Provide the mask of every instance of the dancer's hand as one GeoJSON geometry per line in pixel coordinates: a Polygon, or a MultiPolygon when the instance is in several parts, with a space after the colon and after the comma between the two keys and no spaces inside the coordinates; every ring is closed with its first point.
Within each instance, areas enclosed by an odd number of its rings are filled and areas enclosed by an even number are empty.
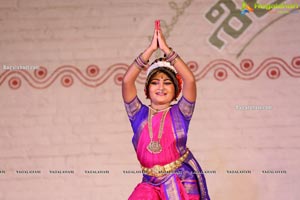
{"type": "Polygon", "coordinates": [[[152,40],[149,47],[153,52],[157,50],[158,48],[158,30],[154,30],[153,37],[152,35],[152,40]]]}
{"type": "Polygon", "coordinates": [[[159,29],[158,32],[158,41],[159,47],[165,54],[169,54],[170,53],[170,49],[166,42],[166,40],[161,29],[159,29]]]}

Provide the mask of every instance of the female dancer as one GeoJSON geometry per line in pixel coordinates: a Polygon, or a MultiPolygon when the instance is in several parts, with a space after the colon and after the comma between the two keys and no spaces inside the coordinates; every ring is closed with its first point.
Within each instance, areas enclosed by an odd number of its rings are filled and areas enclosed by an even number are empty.
{"type": "Polygon", "coordinates": [[[181,58],[167,44],[160,27],[156,27],[153,36],[152,41],[147,49],[138,56],[129,68],[123,78],[122,88],[122,92],[126,110],[134,133],[132,140],[137,156],[142,168],[143,176],[142,182],[138,184],[130,196],[128,200],[155,200],[166,199],[173,200],[177,199],[186,200],[194,199],[209,200],[205,178],[199,164],[186,146],[189,123],[193,113],[196,97],[196,84],[193,74],[181,58]],[[135,82],[140,72],[147,69],[147,77],[145,85],[145,93],[150,102],[149,106],[144,105],[137,96],[137,91],[135,82]],[[164,52],[165,57],[157,60],[148,67],[148,61],[152,54],[159,49],[164,52]],[[170,104],[180,95],[182,89],[182,95],[179,101],[173,105],[170,104]]]}

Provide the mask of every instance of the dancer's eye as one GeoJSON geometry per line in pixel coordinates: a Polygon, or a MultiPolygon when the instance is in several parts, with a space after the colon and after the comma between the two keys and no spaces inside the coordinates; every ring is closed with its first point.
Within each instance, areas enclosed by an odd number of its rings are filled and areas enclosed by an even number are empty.
{"type": "Polygon", "coordinates": [[[153,80],[149,83],[152,85],[158,85],[159,83],[160,82],[156,80],[153,80]]]}
{"type": "Polygon", "coordinates": [[[165,81],[164,84],[167,85],[172,85],[172,82],[170,81],[165,81]]]}

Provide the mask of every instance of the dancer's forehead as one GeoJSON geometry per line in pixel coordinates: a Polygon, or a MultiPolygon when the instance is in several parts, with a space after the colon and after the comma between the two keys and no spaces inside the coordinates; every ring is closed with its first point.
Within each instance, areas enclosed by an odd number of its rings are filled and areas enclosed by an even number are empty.
{"type": "Polygon", "coordinates": [[[150,80],[161,80],[159,79],[166,80],[171,80],[169,76],[163,72],[158,72],[150,78],[152,79],[150,80]]]}

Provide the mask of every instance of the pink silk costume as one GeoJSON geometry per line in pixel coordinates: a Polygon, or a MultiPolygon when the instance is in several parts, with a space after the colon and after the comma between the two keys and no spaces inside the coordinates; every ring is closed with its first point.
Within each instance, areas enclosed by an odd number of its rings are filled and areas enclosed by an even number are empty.
{"type": "MultiPolygon", "coordinates": [[[[188,128],[194,109],[195,103],[187,101],[183,96],[177,104],[172,105],[167,114],[163,130],[163,134],[160,142],[162,146],[162,152],[155,154],[152,153],[147,150],[147,145],[149,144],[150,140],[148,128],[148,117],[149,107],[141,103],[138,97],[135,97],[131,102],[127,103],[125,101],[125,106],[134,134],[132,140],[138,159],[141,165],[145,167],[150,168],[156,165],[164,165],[176,160],[184,154],[187,149],[186,145],[188,128]]],[[[143,175],[142,183],[138,184],[128,199],[130,200],[194,200],[198,199],[203,200],[210,200],[207,189],[205,177],[200,166],[190,151],[189,154],[181,166],[172,173],[167,174],[161,177],[157,177],[144,174],[143,175]]],[[[152,118],[153,136],[153,140],[157,142],[159,127],[163,112],[159,112],[152,118]]]]}

